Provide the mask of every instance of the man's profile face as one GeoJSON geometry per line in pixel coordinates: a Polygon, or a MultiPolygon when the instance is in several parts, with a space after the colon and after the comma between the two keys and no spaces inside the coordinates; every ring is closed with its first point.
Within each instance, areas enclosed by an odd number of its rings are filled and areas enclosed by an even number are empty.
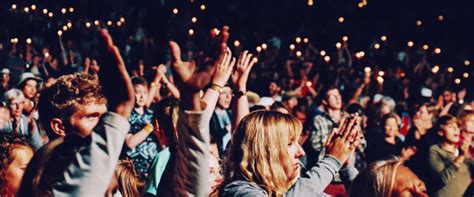
{"type": "Polygon", "coordinates": [[[84,105],[79,105],[77,111],[71,115],[70,120],[70,124],[71,128],[66,128],[66,132],[72,132],[67,129],[70,129],[75,132],[83,136],[89,136],[94,128],[98,123],[100,118],[107,110],[106,104],[97,102],[89,102],[84,105]]]}

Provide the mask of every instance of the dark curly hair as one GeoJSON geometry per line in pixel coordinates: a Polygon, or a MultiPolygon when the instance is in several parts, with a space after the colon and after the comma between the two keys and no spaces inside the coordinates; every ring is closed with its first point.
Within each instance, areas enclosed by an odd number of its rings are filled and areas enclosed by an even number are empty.
{"type": "Polygon", "coordinates": [[[23,148],[30,149],[33,153],[34,151],[33,147],[25,137],[18,136],[8,133],[1,133],[0,136],[1,143],[0,150],[1,161],[0,166],[0,196],[8,195],[12,195],[12,191],[9,191],[8,182],[6,179],[6,173],[8,169],[11,164],[15,159],[15,155],[14,151],[23,148]]]}

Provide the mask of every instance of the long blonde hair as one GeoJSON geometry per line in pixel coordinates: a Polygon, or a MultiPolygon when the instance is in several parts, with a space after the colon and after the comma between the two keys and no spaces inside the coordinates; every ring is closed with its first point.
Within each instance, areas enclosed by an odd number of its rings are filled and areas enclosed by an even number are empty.
{"type": "Polygon", "coordinates": [[[275,111],[256,111],[243,118],[233,134],[229,152],[225,164],[225,183],[228,183],[240,176],[258,185],[270,195],[284,193],[290,188],[293,182],[288,175],[295,173],[289,156],[287,146],[301,134],[302,127],[299,121],[291,115],[285,114],[275,111]]]}

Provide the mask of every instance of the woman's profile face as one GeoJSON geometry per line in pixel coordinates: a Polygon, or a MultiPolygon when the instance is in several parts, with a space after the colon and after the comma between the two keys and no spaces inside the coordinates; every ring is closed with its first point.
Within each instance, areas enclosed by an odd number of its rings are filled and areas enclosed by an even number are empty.
{"type": "Polygon", "coordinates": [[[396,137],[398,134],[399,129],[398,125],[398,121],[394,118],[388,118],[385,123],[384,126],[385,132],[385,136],[388,137],[396,137]]]}
{"type": "Polygon", "coordinates": [[[402,165],[398,167],[398,171],[396,175],[395,180],[393,191],[393,196],[404,197],[418,196],[419,197],[427,197],[426,191],[426,187],[423,181],[418,178],[410,169],[402,165]]]}
{"type": "Polygon", "coordinates": [[[299,142],[299,137],[298,135],[295,139],[288,144],[288,154],[291,160],[291,162],[292,166],[288,166],[284,169],[288,169],[287,174],[287,178],[288,176],[289,180],[294,180],[294,179],[299,177],[300,173],[300,167],[301,169],[299,157],[300,158],[305,155],[304,151],[298,142],[299,142]]]}

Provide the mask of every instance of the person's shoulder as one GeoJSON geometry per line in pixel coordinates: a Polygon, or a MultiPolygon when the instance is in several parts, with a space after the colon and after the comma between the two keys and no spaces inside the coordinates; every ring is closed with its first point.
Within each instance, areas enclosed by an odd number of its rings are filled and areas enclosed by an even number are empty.
{"type": "Polygon", "coordinates": [[[221,196],[227,197],[234,196],[245,197],[264,196],[268,196],[266,192],[264,190],[254,183],[244,180],[235,180],[225,185],[223,189],[223,195],[221,196]]]}
{"type": "Polygon", "coordinates": [[[429,149],[430,152],[441,152],[442,150],[440,144],[434,144],[430,146],[429,149]]]}

